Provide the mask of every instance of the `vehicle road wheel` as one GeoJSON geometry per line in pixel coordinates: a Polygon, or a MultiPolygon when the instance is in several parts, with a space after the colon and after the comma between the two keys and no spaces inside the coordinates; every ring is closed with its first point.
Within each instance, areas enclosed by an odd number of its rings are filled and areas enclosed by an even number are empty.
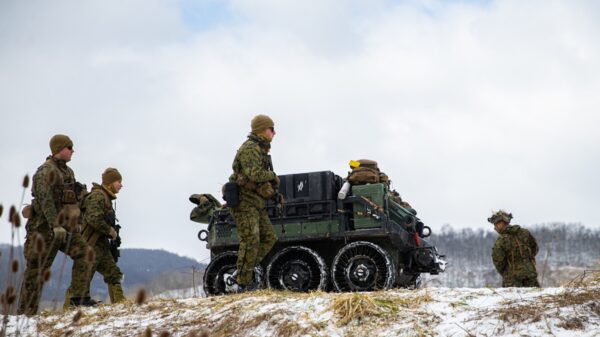
{"type": "MultiPolygon", "coordinates": [[[[238,292],[238,286],[229,280],[236,270],[237,252],[233,251],[229,251],[216,255],[211,261],[204,272],[203,283],[204,283],[203,287],[204,291],[207,296],[220,295],[234,293],[238,292]]],[[[249,286],[253,289],[261,288],[263,277],[263,270],[260,266],[256,266],[254,273],[254,282],[249,286]]]]}
{"type": "Polygon", "coordinates": [[[326,263],[318,253],[311,249],[303,246],[292,246],[282,250],[275,255],[267,267],[267,286],[274,289],[304,292],[315,290],[325,290],[328,282],[328,269],[326,263]]]}
{"type": "Polygon", "coordinates": [[[342,247],[334,259],[332,267],[332,277],[334,286],[337,291],[368,291],[388,289],[394,285],[395,279],[395,266],[389,254],[379,246],[373,243],[364,241],[358,241],[342,247]]]}

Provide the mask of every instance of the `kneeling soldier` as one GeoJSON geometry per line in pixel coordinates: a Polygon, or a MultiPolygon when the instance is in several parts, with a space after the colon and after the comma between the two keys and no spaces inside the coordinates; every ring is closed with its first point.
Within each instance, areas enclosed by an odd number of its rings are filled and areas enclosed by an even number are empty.
{"type": "Polygon", "coordinates": [[[509,225],[512,218],[512,214],[500,210],[488,218],[488,222],[494,224],[494,228],[500,235],[493,246],[492,253],[492,258],[496,269],[501,275],[503,279],[502,284],[503,287],[538,287],[540,286],[537,280],[536,263],[535,257],[538,252],[538,246],[535,239],[528,230],[517,225],[509,225]]]}

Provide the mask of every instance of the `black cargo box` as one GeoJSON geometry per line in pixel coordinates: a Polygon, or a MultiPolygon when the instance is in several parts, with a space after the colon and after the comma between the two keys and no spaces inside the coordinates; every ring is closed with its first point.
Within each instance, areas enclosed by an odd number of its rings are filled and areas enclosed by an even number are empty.
{"type": "Polygon", "coordinates": [[[284,175],[280,175],[280,184],[279,191],[283,196],[285,201],[284,206],[281,212],[277,213],[271,200],[267,204],[267,209],[271,218],[291,218],[309,216],[330,215],[336,212],[337,194],[342,184],[342,178],[329,171],[320,171],[307,173],[284,175]]]}

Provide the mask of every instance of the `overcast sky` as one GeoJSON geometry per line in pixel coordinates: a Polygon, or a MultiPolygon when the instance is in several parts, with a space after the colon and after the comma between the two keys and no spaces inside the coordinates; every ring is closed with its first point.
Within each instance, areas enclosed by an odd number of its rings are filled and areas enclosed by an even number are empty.
{"type": "MultiPolygon", "coordinates": [[[[370,158],[378,161],[380,168],[392,178],[394,187],[417,209],[422,220],[436,231],[444,225],[492,229],[486,220],[494,208],[513,211],[515,223],[578,222],[593,228],[600,228],[600,1],[446,1],[336,0],[328,1],[234,0],[174,1],[147,0],[109,1],[34,1],[2,0],[0,4],[0,200],[5,209],[20,201],[22,176],[33,174],[49,153],[48,139],[58,132],[72,137],[76,151],[70,164],[79,180],[90,186],[108,165],[120,169],[125,180],[116,205],[125,247],[164,249],[204,261],[209,253],[195,235],[204,226],[189,221],[191,193],[210,193],[220,197],[220,188],[230,174],[234,153],[249,132],[251,118],[259,112],[273,117],[277,133],[271,150],[277,174],[330,170],[345,177],[350,159],[370,158]]],[[[0,242],[11,242],[6,209],[0,223],[0,242]]]]}

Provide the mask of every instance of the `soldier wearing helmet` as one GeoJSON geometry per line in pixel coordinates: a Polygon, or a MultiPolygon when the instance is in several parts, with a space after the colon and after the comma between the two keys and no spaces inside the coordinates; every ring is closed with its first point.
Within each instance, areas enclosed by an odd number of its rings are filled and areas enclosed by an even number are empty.
{"type": "Polygon", "coordinates": [[[274,122],[268,115],[256,115],[251,122],[251,132],[246,140],[237,151],[232,167],[234,171],[229,180],[236,183],[239,188],[239,205],[233,205],[227,200],[232,215],[236,223],[240,240],[237,263],[237,270],[230,281],[237,283],[241,291],[248,290],[252,282],[254,269],[269,252],[277,240],[276,236],[266,210],[266,201],[276,196],[279,186],[279,179],[273,169],[269,153],[272,141],[275,135],[274,122]]]}
{"type": "Polygon", "coordinates": [[[502,277],[502,287],[539,287],[537,276],[535,256],[538,252],[538,246],[535,239],[528,230],[517,225],[509,225],[513,217],[511,213],[500,210],[492,214],[488,219],[488,222],[492,223],[495,229],[500,235],[496,241],[492,249],[492,258],[495,268],[502,277]]]}
{"type": "Polygon", "coordinates": [[[24,245],[24,254],[26,261],[26,267],[23,275],[18,310],[19,314],[33,315],[37,313],[44,282],[48,281],[52,264],[59,250],[73,258],[69,301],[75,305],[92,305],[96,303],[85,296],[88,273],[88,264],[85,258],[88,247],[78,230],[79,207],[82,185],[77,182],[73,171],[67,164],[71,159],[74,152],[72,140],[66,135],[59,134],[53,136],[50,140],[51,155],[47,157],[45,162],[39,167],[33,177],[32,193],[33,197],[29,211],[24,215],[28,220],[26,226],[27,233],[24,245]]]}

